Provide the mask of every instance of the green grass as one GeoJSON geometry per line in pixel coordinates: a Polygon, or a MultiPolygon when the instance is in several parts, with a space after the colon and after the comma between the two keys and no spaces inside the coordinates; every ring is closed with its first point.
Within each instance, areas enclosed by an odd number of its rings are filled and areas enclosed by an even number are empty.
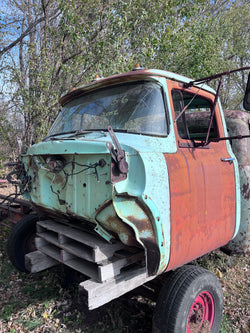
{"type": "Polygon", "coordinates": [[[220,331],[220,333],[235,333],[234,328],[232,328],[232,323],[231,325],[230,319],[227,314],[226,316],[225,313],[223,316],[222,323],[220,331]]]}

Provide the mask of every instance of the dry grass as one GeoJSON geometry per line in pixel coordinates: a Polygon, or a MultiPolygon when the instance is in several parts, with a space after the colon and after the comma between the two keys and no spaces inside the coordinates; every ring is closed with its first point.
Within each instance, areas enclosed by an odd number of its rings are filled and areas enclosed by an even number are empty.
{"type": "Polygon", "coordinates": [[[249,289],[250,285],[249,264],[249,256],[245,255],[235,255],[229,256],[217,250],[196,261],[197,263],[213,272],[219,279],[222,286],[224,297],[224,312],[221,333],[250,333],[250,308],[249,289]]]}

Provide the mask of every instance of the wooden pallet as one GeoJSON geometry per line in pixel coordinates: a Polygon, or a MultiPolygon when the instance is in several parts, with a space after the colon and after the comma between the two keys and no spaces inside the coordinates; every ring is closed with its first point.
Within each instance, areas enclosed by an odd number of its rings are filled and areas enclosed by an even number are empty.
{"type": "Polygon", "coordinates": [[[80,295],[87,300],[89,309],[94,309],[138,287],[155,278],[155,276],[147,276],[145,264],[144,251],[138,249],[127,247],[117,239],[113,243],[109,243],[98,235],[91,234],[85,230],[80,230],[78,226],[74,226],[70,224],[66,225],[57,221],[47,220],[37,222],[37,234],[36,243],[37,251],[27,254],[25,257],[26,268],[33,273],[43,270],[62,263],[80,272],[86,276],[85,280],[79,284],[80,295]]]}
{"type": "Polygon", "coordinates": [[[85,231],[74,228],[69,225],[64,224],[50,220],[37,222],[37,232],[36,245],[37,251],[27,254],[25,258],[26,268],[33,273],[49,268],[60,263],[72,268],[97,282],[104,282],[113,279],[120,275],[122,269],[135,263],[143,265],[144,259],[144,252],[141,250],[127,247],[117,239],[113,243],[109,243],[97,235],[96,236],[85,231]]]}

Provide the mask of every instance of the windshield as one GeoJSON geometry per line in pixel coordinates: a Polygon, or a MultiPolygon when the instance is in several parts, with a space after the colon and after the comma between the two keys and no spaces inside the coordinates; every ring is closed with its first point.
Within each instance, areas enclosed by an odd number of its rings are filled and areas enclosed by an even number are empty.
{"type": "Polygon", "coordinates": [[[130,133],[163,136],[167,136],[167,126],[165,110],[161,87],[155,83],[149,82],[138,82],[134,83],[128,83],[101,89],[93,92],[87,93],[85,95],[75,99],[64,105],[61,112],[50,130],[48,136],[67,133],[77,131],[81,131],[106,130],[109,125],[116,131],[124,131],[130,133]]]}

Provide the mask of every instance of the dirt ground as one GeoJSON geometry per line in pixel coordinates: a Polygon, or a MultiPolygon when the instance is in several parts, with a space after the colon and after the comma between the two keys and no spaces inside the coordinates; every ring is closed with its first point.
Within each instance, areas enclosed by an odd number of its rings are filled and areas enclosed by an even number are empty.
{"type": "Polygon", "coordinates": [[[15,193],[15,186],[10,185],[7,183],[0,183],[0,194],[5,195],[9,195],[13,193],[15,193]]]}

